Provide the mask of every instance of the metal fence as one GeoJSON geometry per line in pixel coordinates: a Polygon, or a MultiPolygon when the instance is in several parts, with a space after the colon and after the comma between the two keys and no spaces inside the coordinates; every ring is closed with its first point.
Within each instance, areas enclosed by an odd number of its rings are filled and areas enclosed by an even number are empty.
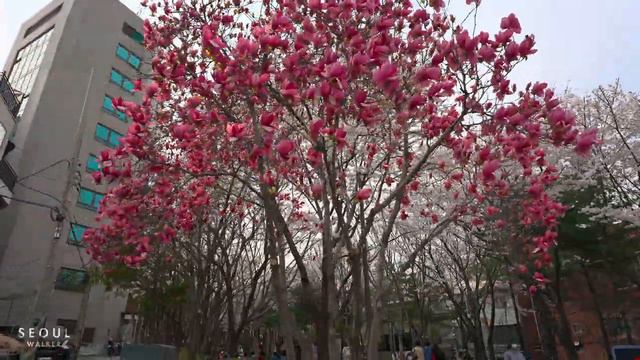
{"type": "Polygon", "coordinates": [[[5,72],[2,72],[0,76],[0,94],[8,108],[10,113],[15,117],[16,117],[20,107],[21,103],[21,98],[12,88],[7,77],[5,72]]]}

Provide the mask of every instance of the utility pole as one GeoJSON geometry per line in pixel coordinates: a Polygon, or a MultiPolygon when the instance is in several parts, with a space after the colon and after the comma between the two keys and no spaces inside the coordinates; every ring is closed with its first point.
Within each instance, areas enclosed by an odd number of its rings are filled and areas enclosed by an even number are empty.
{"type": "MultiPolygon", "coordinates": [[[[54,290],[54,286],[56,275],[54,267],[56,254],[60,236],[60,231],[65,219],[70,221],[70,212],[71,200],[69,195],[74,185],[74,179],[76,171],[76,167],[82,144],[82,138],[86,124],[84,117],[87,102],[94,74],[94,69],[92,66],[88,79],[84,99],[79,117],[74,140],[74,146],[69,167],[67,173],[65,185],[62,196],[62,211],[61,218],[56,218],[57,223],[55,233],[49,246],[42,280],[38,288],[34,302],[32,314],[33,319],[39,318],[39,314],[46,314],[48,311],[48,299],[54,290]],[[43,293],[45,295],[43,300],[43,293]]],[[[82,302],[81,303],[79,320],[84,320],[86,311],[86,304],[83,309],[82,302]]],[[[79,330],[83,329],[85,324],[78,324],[79,330]]],[[[80,338],[83,334],[79,333],[76,338],[80,338]]]]}

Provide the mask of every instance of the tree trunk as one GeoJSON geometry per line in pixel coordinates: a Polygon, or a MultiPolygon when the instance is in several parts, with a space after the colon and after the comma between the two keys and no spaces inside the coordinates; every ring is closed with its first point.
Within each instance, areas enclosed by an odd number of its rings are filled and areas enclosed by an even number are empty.
{"type": "Polygon", "coordinates": [[[521,350],[527,351],[524,340],[520,320],[520,316],[519,309],[515,294],[513,289],[513,285],[511,281],[508,282],[509,287],[511,300],[514,308],[515,317],[516,325],[516,330],[521,350]]]}
{"type": "Polygon", "coordinates": [[[564,306],[563,298],[561,292],[561,284],[562,264],[557,246],[554,250],[555,283],[554,281],[556,304],[556,311],[558,312],[560,323],[559,321],[558,335],[560,342],[564,348],[569,360],[578,360],[578,355],[573,343],[571,328],[564,306]]]}
{"type": "Polygon", "coordinates": [[[495,360],[495,352],[493,340],[494,333],[495,319],[495,293],[494,289],[495,283],[490,284],[491,307],[490,310],[490,316],[488,330],[487,344],[489,355],[489,360],[495,360]]]}
{"type": "Polygon", "coordinates": [[[539,333],[539,338],[545,359],[552,360],[558,360],[559,356],[557,351],[555,335],[556,321],[553,317],[547,304],[542,297],[539,291],[530,297],[535,317],[536,315],[536,323],[539,333]]]}
{"type": "Polygon", "coordinates": [[[268,243],[267,245],[270,255],[272,278],[273,287],[277,305],[280,323],[280,327],[282,331],[284,339],[284,343],[287,354],[295,354],[294,338],[295,330],[295,319],[289,308],[286,285],[285,265],[282,260],[284,256],[277,242],[272,221],[266,220],[267,239],[268,243]]]}
{"type": "Polygon", "coordinates": [[[608,359],[612,359],[611,350],[611,346],[610,341],[606,327],[604,318],[600,304],[597,297],[595,288],[588,270],[585,264],[581,263],[582,270],[593,302],[595,311],[597,315],[600,329],[602,336],[603,345],[607,354],[608,359]]]}
{"type": "Polygon", "coordinates": [[[361,261],[362,257],[357,254],[351,254],[350,259],[352,271],[352,295],[353,303],[352,307],[353,321],[353,327],[351,331],[349,344],[351,348],[353,360],[361,360],[363,355],[363,348],[360,340],[361,338],[361,333],[363,325],[362,316],[363,301],[362,297],[362,270],[361,261]]]}

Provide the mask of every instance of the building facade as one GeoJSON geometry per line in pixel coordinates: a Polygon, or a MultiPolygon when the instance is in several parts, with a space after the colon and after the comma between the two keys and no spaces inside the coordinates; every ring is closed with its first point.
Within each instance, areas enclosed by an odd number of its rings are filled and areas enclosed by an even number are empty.
{"type": "Polygon", "coordinates": [[[110,291],[99,285],[90,285],[87,271],[92,265],[83,245],[82,237],[85,230],[97,224],[95,218],[106,187],[92,183],[91,173],[99,168],[97,159],[104,149],[117,147],[129,124],[126,115],[114,109],[110,98],[117,97],[135,101],[139,100],[133,92],[133,80],[139,78],[144,52],[141,19],[117,0],[54,0],[23,24],[4,67],[9,83],[23,99],[16,112],[15,127],[7,136],[15,148],[3,159],[16,171],[17,179],[10,204],[0,211],[0,328],[6,331],[46,319],[46,327],[65,326],[72,334],[83,314],[87,314],[82,343],[103,346],[110,335],[114,338],[127,337],[120,332],[125,318],[126,296],[110,291]]]}
{"type": "Polygon", "coordinates": [[[0,72],[0,96],[3,100],[0,100],[0,209],[8,206],[13,196],[13,190],[17,177],[16,173],[8,162],[4,160],[5,155],[15,148],[14,144],[10,141],[15,125],[16,119],[21,103],[22,97],[12,87],[5,72],[0,72]]]}

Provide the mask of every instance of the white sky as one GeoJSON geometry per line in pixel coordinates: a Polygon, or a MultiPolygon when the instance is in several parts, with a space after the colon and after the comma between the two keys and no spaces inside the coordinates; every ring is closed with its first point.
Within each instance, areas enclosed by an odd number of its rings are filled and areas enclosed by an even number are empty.
{"type": "MultiPolygon", "coordinates": [[[[498,29],[500,18],[512,12],[518,15],[524,32],[536,34],[538,52],[515,72],[513,79],[521,84],[531,80],[544,80],[561,89],[568,87],[582,93],[599,85],[609,83],[620,77],[625,88],[629,90],[640,91],[640,22],[637,17],[640,12],[640,0],[483,0],[478,16],[478,29],[493,32],[498,29]]],[[[22,22],[45,5],[50,0],[0,0],[0,63],[4,64],[12,43],[22,22]]],[[[462,20],[468,8],[463,0],[450,0],[452,10],[462,20]]],[[[136,12],[140,9],[138,0],[120,0],[136,12]]],[[[93,0],[98,1],[118,1],[114,0],[93,0]]]]}

